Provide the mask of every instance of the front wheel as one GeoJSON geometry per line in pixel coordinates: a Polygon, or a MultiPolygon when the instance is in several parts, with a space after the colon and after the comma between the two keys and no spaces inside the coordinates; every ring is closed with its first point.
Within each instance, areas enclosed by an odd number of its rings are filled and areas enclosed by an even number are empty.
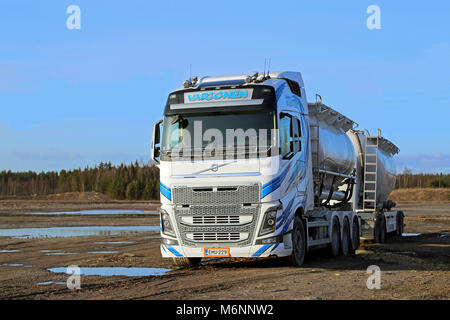
{"type": "Polygon", "coordinates": [[[304,261],[306,250],[305,232],[304,225],[302,220],[299,216],[295,216],[294,220],[294,224],[292,234],[292,239],[293,249],[291,258],[292,262],[295,266],[301,266],[304,261]]]}

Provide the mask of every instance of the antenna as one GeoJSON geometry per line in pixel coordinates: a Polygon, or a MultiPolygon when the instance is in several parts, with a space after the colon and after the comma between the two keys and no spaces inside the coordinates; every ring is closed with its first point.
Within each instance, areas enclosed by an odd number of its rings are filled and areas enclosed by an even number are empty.
{"type": "Polygon", "coordinates": [[[271,58],[269,58],[268,66],[267,75],[269,76],[270,65],[271,63],[271,58]]]}
{"type": "Polygon", "coordinates": [[[192,76],[192,64],[190,64],[189,67],[189,82],[191,80],[192,76]]]}
{"type": "Polygon", "coordinates": [[[265,72],[266,68],[266,64],[267,58],[265,58],[264,67],[264,73],[263,78],[265,78],[265,74],[267,74],[265,72]]]}

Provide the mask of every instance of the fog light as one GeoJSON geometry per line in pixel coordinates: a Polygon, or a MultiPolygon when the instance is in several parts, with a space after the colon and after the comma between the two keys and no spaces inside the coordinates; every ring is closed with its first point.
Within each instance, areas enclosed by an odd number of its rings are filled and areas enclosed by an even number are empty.
{"type": "Polygon", "coordinates": [[[282,243],[283,241],[283,237],[282,235],[278,235],[278,236],[266,238],[264,239],[260,239],[256,241],[256,244],[271,244],[282,243]]]}
{"type": "Polygon", "coordinates": [[[168,214],[165,210],[161,209],[160,211],[161,227],[162,233],[165,234],[173,236],[175,236],[175,233],[172,227],[170,222],[170,218],[168,214]]]}
{"type": "Polygon", "coordinates": [[[171,239],[167,238],[162,238],[162,244],[169,245],[178,245],[178,241],[176,240],[171,239]]]}

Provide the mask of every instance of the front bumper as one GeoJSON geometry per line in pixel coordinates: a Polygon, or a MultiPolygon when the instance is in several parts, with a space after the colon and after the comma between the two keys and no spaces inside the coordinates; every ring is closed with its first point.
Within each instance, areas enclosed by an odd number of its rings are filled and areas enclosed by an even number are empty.
{"type": "Polygon", "coordinates": [[[204,253],[204,249],[211,247],[217,248],[218,247],[229,248],[230,257],[240,257],[251,258],[275,256],[280,257],[291,255],[292,251],[291,247],[283,242],[273,244],[255,245],[243,247],[228,247],[222,244],[218,246],[218,245],[201,247],[189,247],[177,245],[171,245],[161,244],[161,253],[164,258],[198,257],[208,258],[204,253]]]}
{"type": "MultiPolygon", "coordinates": [[[[161,232],[162,241],[161,248],[161,253],[164,258],[199,257],[205,257],[205,248],[228,248],[230,257],[261,257],[276,256],[280,257],[292,255],[291,236],[289,232],[290,228],[285,228],[280,224],[274,232],[263,236],[259,235],[265,211],[279,205],[280,201],[273,202],[259,203],[245,206],[232,204],[193,206],[186,208],[167,204],[160,207],[170,216],[170,222],[173,227],[175,235],[170,236],[161,232]],[[261,241],[274,238],[273,242],[261,241]],[[231,222],[232,217],[235,221],[231,222]]],[[[280,216],[282,212],[280,208],[280,216]]]]}

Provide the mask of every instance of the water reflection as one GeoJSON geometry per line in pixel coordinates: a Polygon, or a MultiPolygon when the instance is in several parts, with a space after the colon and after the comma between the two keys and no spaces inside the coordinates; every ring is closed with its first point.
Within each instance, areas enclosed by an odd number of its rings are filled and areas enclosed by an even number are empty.
{"type": "MultiPolygon", "coordinates": [[[[158,276],[163,275],[172,269],[158,268],[134,267],[80,267],[80,275],[87,276],[94,276],[92,275],[100,276],[130,276],[128,277],[137,276],[158,276]]],[[[68,272],[66,267],[57,267],[46,269],[52,272],[58,273],[62,273],[73,274],[68,272]]]]}
{"type": "Polygon", "coordinates": [[[156,215],[159,213],[154,210],[82,210],[80,211],[71,211],[49,212],[38,212],[26,213],[33,215],[156,215]]]}
{"type": "Polygon", "coordinates": [[[0,229],[0,237],[25,238],[37,238],[70,237],[88,236],[105,235],[103,236],[130,234],[144,232],[152,232],[159,231],[160,226],[88,226],[84,227],[62,227],[40,228],[30,228],[8,229],[0,229]]]}

